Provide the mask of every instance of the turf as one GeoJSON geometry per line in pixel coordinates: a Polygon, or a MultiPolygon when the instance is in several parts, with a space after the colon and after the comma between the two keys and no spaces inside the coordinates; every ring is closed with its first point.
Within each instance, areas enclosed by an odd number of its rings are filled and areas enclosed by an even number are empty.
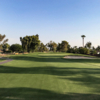
{"type": "Polygon", "coordinates": [[[5,61],[5,59],[1,59],[0,57],[0,62],[5,61]]]}
{"type": "Polygon", "coordinates": [[[23,55],[19,55],[11,56],[14,60],[11,62],[1,65],[0,66],[0,100],[100,100],[100,59],[88,59],[84,60],[76,59],[78,60],[72,59],[74,60],[68,59],[64,59],[63,57],[67,55],[72,55],[74,54],[60,53],[32,53],[34,54],[23,55]]]}

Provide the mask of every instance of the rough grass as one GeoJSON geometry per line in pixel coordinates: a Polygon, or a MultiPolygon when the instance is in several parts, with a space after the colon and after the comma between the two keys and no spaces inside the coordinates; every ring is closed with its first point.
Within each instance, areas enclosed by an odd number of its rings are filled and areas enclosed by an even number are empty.
{"type": "Polygon", "coordinates": [[[6,64],[0,65],[0,100],[100,100],[100,59],[85,59],[81,60],[80,58],[79,60],[73,59],[63,59],[64,56],[68,55],[72,55],[74,54],[58,53],[32,53],[34,54],[22,55],[15,55],[10,57],[14,59],[13,61],[6,64]]]}

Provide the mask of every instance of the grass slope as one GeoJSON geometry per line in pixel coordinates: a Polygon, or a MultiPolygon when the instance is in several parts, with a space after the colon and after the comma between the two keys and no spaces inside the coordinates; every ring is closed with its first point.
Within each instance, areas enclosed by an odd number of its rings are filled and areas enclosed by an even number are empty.
{"type": "Polygon", "coordinates": [[[22,55],[17,55],[10,57],[14,59],[13,61],[2,65],[0,65],[0,100],[100,100],[100,59],[94,59],[74,60],[63,59],[63,56],[69,55],[71,54],[61,53],[50,53],[46,54],[42,53],[32,53],[34,54],[22,55]]]}

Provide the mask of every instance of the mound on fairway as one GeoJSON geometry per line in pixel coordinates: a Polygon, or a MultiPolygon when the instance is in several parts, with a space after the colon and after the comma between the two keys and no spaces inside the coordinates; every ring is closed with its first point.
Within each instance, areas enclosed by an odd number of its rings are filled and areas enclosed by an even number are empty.
{"type": "Polygon", "coordinates": [[[80,56],[66,56],[63,58],[70,59],[94,59],[94,57],[90,57],[80,56]]]}

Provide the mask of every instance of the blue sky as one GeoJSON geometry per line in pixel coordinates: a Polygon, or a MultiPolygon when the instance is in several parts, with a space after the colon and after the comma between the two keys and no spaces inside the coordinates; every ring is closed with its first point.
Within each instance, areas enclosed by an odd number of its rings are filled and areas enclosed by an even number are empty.
{"type": "Polygon", "coordinates": [[[82,42],[81,35],[86,35],[85,42],[85,43],[89,41],[92,42],[93,46],[95,46],[100,45],[100,0],[0,0],[0,34],[4,34],[7,36],[5,37],[9,39],[9,44],[18,43],[20,43],[19,37],[23,37],[27,35],[32,35],[39,34],[39,37],[41,41],[45,44],[51,40],[56,42],[57,43],[63,41],[61,40],[65,40],[68,41],[71,46],[82,46],[82,42]]]}

